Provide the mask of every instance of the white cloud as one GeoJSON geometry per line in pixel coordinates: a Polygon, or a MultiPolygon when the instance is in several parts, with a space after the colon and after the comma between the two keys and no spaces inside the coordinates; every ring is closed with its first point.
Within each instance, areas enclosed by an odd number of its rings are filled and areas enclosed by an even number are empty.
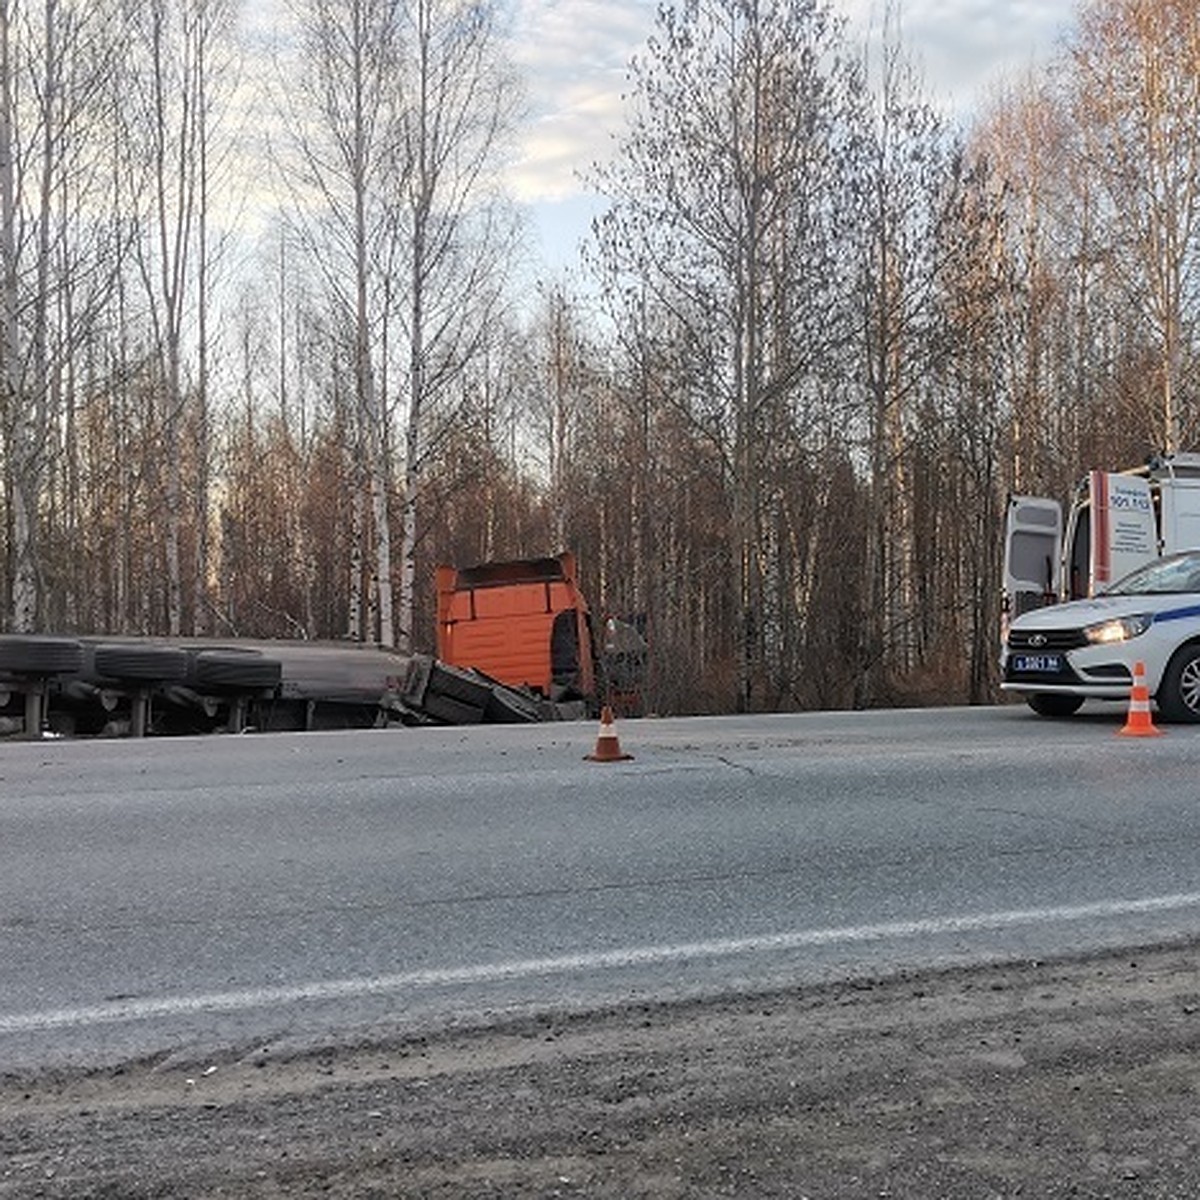
{"type": "MultiPolygon", "coordinates": [[[[580,175],[610,154],[623,122],[622,96],[629,61],[655,29],[656,0],[516,0],[513,57],[527,79],[531,118],[508,182],[517,200],[529,203],[563,201],[586,191],[580,175]]],[[[1074,0],[899,0],[903,40],[920,64],[931,98],[959,114],[969,111],[974,101],[1002,79],[1016,77],[1049,58],[1072,19],[1074,0]]],[[[835,0],[835,6],[849,19],[852,36],[862,36],[882,21],[886,0],[835,0]]]]}
{"type": "MultiPolygon", "coordinates": [[[[1051,58],[1074,19],[1075,0],[899,0],[900,28],[904,46],[916,61],[932,99],[958,115],[966,115],[987,92],[1001,82],[1017,78],[1051,58]]],[[[852,37],[878,31],[884,17],[885,0],[835,0],[849,20],[852,37]]]]}
{"type": "Polygon", "coordinates": [[[515,21],[513,57],[527,79],[531,118],[516,165],[510,171],[510,185],[519,201],[564,200],[584,190],[579,175],[608,153],[623,121],[622,97],[629,60],[653,30],[656,5],[650,0],[519,0],[515,21]]]}
{"type": "MultiPolygon", "coordinates": [[[[514,197],[529,206],[540,255],[551,268],[571,264],[599,202],[584,180],[592,165],[609,157],[623,128],[628,63],[654,31],[658,0],[516,0],[513,57],[526,78],[530,117],[507,181],[514,197]]],[[[1017,78],[1051,58],[1073,18],[1075,0],[898,0],[903,42],[917,62],[930,98],[955,115],[966,116],[1001,80],[1017,78]]],[[[848,19],[850,36],[856,41],[881,25],[886,0],[834,0],[835,7],[848,19]]]]}

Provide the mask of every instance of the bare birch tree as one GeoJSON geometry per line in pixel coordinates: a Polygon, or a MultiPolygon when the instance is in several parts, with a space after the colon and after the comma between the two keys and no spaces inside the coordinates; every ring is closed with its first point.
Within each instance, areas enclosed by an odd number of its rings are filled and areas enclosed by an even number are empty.
{"type": "Polygon", "coordinates": [[[1157,417],[1151,420],[1152,438],[1163,450],[1179,450],[1184,429],[1193,436],[1200,428],[1200,413],[1188,409],[1183,378],[1186,357],[1195,351],[1196,320],[1200,317],[1200,74],[1200,12],[1193,0],[1093,0],[1084,10],[1073,58],[1076,88],[1076,118],[1093,176],[1103,196],[1113,262],[1137,311],[1144,313],[1157,348],[1157,417]]]}
{"type": "Polygon", "coordinates": [[[867,398],[864,433],[869,474],[869,528],[863,588],[863,660],[858,682],[860,703],[880,694],[889,674],[904,675],[913,669],[922,648],[917,614],[915,475],[911,438],[938,344],[932,333],[932,293],[937,278],[939,245],[934,235],[940,191],[948,174],[948,156],[940,119],[930,103],[922,98],[920,81],[908,59],[898,24],[898,4],[888,3],[885,12],[873,114],[862,164],[860,203],[861,258],[858,290],[862,308],[862,376],[867,398]]]}
{"type": "Polygon", "coordinates": [[[209,273],[212,267],[209,238],[214,95],[214,62],[221,39],[227,35],[233,8],[224,0],[150,0],[136,11],[132,46],[134,90],[124,111],[130,182],[125,198],[137,207],[138,237],[135,244],[138,274],[144,291],[161,406],[158,414],[162,440],[160,501],[167,632],[178,636],[185,623],[185,570],[183,532],[187,517],[196,550],[188,572],[192,585],[189,604],[192,631],[200,624],[207,522],[207,417],[209,273]],[[202,493],[190,504],[185,504],[185,461],[190,461],[192,490],[202,493]],[[197,437],[185,442],[189,406],[197,437]]]}
{"type": "Polygon", "coordinates": [[[404,440],[397,645],[404,652],[413,646],[417,550],[425,465],[465,410],[463,379],[468,366],[485,352],[500,313],[515,228],[493,177],[520,91],[501,53],[499,0],[409,0],[407,7],[407,53],[404,66],[403,152],[410,169],[397,198],[395,219],[402,236],[408,275],[401,325],[407,349],[401,408],[404,440]]]}
{"type": "Polygon", "coordinates": [[[814,0],[690,0],[660,11],[657,32],[632,70],[633,115],[616,164],[599,178],[613,205],[600,224],[601,253],[616,294],[642,298],[669,314],[678,372],[673,393],[721,457],[728,497],[728,554],[732,579],[736,705],[743,710],[759,702],[768,640],[763,588],[773,565],[763,535],[765,510],[764,471],[781,408],[790,406],[803,429],[806,383],[815,379],[847,332],[838,322],[847,315],[836,227],[846,212],[847,155],[860,99],[860,75],[844,55],[841,31],[827,6],[814,0]]]}
{"type": "Polygon", "coordinates": [[[9,616],[13,630],[30,630],[44,620],[45,566],[42,521],[53,466],[61,450],[62,384],[113,272],[100,234],[104,173],[102,100],[117,46],[116,23],[107,9],[58,0],[25,5],[5,0],[0,5],[0,412],[5,466],[9,563],[9,616]]]}
{"type": "Polygon", "coordinates": [[[354,0],[348,7],[325,0],[310,0],[301,15],[304,76],[298,90],[306,103],[293,112],[292,125],[300,152],[304,243],[322,273],[332,304],[345,314],[351,329],[364,515],[369,515],[369,614],[356,594],[363,572],[352,564],[350,637],[375,636],[385,645],[411,648],[418,519],[423,470],[463,403],[462,375],[466,364],[483,349],[501,292],[496,253],[512,233],[493,202],[491,169],[509,118],[514,90],[500,56],[498,5],[490,0],[354,0]],[[394,605],[393,500],[398,439],[400,449],[398,607],[394,605]]]}
{"type": "Polygon", "coordinates": [[[386,330],[396,315],[395,275],[399,268],[399,245],[390,211],[391,200],[405,185],[413,166],[404,151],[401,124],[404,96],[401,80],[404,8],[390,0],[307,0],[297,8],[299,59],[285,79],[286,115],[295,153],[282,163],[293,188],[297,242],[323,281],[334,324],[344,323],[353,391],[351,438],[356,477],[352,482],[353,533],[346,634],[352,639],[394,644],[390,499],[390,470],[383,390],[386,386],[386,330]]]}

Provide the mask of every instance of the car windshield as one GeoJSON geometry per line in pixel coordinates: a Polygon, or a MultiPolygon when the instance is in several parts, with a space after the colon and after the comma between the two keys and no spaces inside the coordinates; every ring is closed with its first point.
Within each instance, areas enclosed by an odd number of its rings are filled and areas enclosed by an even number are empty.
{"type": "Polygon", "coordinates": [[[1142,567],[1126,576],[1107,589],[1105,595],[1119,595],[1189,593],[1200,592],[1200,554],[1190,553],[1157,560],[1142,567]]]}

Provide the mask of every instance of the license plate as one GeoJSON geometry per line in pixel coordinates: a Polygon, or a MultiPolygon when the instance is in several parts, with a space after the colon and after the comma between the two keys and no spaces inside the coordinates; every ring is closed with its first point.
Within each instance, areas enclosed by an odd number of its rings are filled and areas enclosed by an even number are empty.
{"type": "Polygon", "coordinates": [[[1062,669],[1062,656],[1055,654],[1044,654],[1040,655],[1014,655],[1011,666],[1014,671],[1024,673],[1059,673],[1062,669]]]}

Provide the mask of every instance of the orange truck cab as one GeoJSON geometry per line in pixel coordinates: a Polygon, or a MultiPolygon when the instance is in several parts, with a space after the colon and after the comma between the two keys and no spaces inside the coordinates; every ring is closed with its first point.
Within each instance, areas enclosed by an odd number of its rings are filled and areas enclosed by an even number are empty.
{"type": "Polygon", "coordinates": [[[586,602],[579,589],[575,556],[567,551],[555,557],[490,563],[464,568],[441,565],[436,570],[437,606],[437,655],[442,662],[465,668],[473,668],[510,687],[526,687],[553,701],[594,698],[596,693],[595,661],[591,621],[586,602]]]}

